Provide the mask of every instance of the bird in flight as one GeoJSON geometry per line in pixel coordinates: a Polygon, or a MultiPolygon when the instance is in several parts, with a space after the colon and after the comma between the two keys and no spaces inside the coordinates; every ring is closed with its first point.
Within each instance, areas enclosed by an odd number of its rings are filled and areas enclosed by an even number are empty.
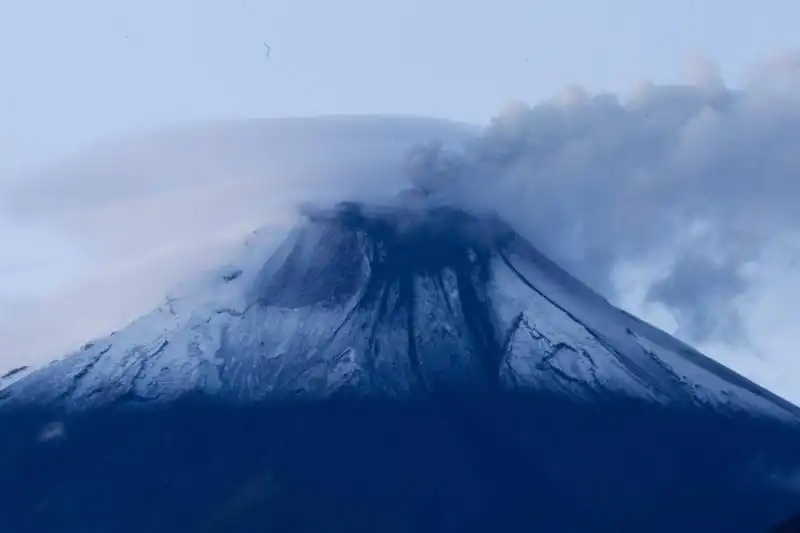
{"type": "Polygon", "coordinates": [[[267,59],[270,55],[271,51],[271,46],[266,42],[263,43],[266,50],[266,55],[267,59]]]}

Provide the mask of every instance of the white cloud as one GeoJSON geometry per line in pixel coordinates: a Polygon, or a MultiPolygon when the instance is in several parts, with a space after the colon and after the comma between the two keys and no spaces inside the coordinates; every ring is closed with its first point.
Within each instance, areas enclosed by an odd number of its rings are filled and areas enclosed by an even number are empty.
{"type": "MultiPolygon", "coordinates": [[[[217,262],[250,231],[264,225],[276,227],[278,236],[295,218],[295,206],[301,202],[392,196],[407,185],[401,177],[405,150],[432,137],[459,142],[478,128],[428,119],[339,117],[319,119],[258,120],[184,126],[154,134],[116,140],[6,186],[0,194],[0,214],[21,226],[49,229],[48,239],[35,239],[43,249],[54,242],[71,243],[71,253],[49,254],[35,250],[28,255],[60,262],[79,254],[83,271],[68,283],[39,290],[46,277],[27,276],[28,299],[21,299],[17,280],[0,280],[0,368],[42,362],[79,346],[88,339],[120,327],[155,305],[177,282],[217,262]]],[[[1,262],[10,269],[18,261],[1,262]]],[[[34,239],[25,239],[27,249],[34,239]]]]}
{"type": "Polygon", "coordinates": [[[502,111],[485,130],[432,121],[394,121],[383,119],[261,121],[180,129],[139,140],[123,140],[47,172],[0,199],[0,211],[19,220],[54,226],[78,241],[102,275],[78,292],[35,306],[0,331],[2,349],[42,356],[69,334],[73,343],[79,335],[112,327],[150,303],[187,272],[213,262],[217,254],[246,231],[265,222],[285,226],[297,201],[389,195],[407,185],[401,154],[415,143],[439,140],[467,143],[456,153],[431,146],[408,159],[421,183],[448,183],[468,204],[496,209],[548,255],[610,298],[709,351],[712,355],[789,398],[800,400],[800,370],[794,348],[800,341],[794,322],[800,311],[800,275],[796,274],[800,247],[800,61],[790,53],[756,66],[742,89],[727,88],[711,63],[698,59],[689,65],[687,83],[667,86],[644,84],[629,95],[593,94],[574,86],[550,101],[534,106],[512,104],[502,111]],[[45,350],[40,332],[47,326],[54,332],[45,350]],[[26,317],[28,335],[21,334],[20,317],[26,317]],[[435,181],[424,172],[436,169],[435,181]]]}

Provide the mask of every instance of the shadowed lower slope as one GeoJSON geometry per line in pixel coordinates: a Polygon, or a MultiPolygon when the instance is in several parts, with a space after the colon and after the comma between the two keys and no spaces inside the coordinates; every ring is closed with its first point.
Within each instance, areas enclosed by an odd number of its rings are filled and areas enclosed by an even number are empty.
{"type": "Polygon", "coordinates": [[[797,467],[800,431],[767,420],[739,417],[727,418],[701,412],[676,412],[635,401],[580,405],[550,396],[492,396],[477,395],[398,402],[344,398],[235,408],[193,398],[147,410],[105,409],[70,415],[29,410],[1,415],[0,468],[0,531],[21,533],[106,531],[120,533],[192,531],[197,532],[397,532],[584,531],[589,532],[764,531],[794,510],[799,495],[772,475],[797,467]],[[54,419],[63,423],[64,435],[44,442],[37,441],[43,427],[54,419]]]}

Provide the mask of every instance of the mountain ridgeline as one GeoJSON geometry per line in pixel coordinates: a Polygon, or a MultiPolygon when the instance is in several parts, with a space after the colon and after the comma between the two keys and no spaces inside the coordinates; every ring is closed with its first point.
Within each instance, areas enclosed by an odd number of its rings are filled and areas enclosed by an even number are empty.
{"type": "Polygon", "coordinates": [[[231,263],[207,275],[131,325],[41,369],[16,373],[0,390],[0,531],[25,532],[394,532],[584,531],[589,532],[766,531],[796,510],[800,496],[800,410],[657,329],[617,309],[546,258],[501,220],[411,196],[385,207],[369,207],[352,203],[310,211],[276,251],[266,246],[257,232],[231,263]]]}

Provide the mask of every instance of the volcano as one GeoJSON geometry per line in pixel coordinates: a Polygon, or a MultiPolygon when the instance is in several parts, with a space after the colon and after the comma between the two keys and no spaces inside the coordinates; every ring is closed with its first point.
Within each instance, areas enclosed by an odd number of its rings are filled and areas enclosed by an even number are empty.
{"type": "Polygon", "coordinates": [[[16,532],[142,531],[585,531],[589,532],[764,531],[794,511],[800,494],[800,410],[665,333],[616,308],[549,260],[497,216],[469,212],[413,193],[385,207],[346,203],[327,209],[311,209],[276,251],[268,248],[264,234],[255,233],[231,263],[182,288],[154,312],[44,368],[16,373],[0,392],[0,462],[4,473],[0,483],[0,530],[16,532]]]}

